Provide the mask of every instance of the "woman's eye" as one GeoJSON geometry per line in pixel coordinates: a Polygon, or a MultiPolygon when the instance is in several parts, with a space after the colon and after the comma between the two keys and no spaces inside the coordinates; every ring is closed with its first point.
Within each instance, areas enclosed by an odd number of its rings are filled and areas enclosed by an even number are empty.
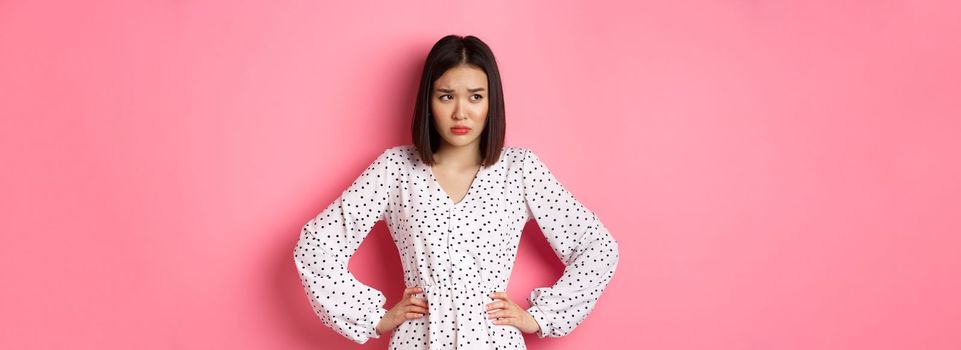
{"type": "MultiPolygon", "coordinates": [[[[445,101],[452,99],[452,95],[442,95],[438,97],[440,100],[445,101]]],[[[474,100],[478,100],[483,98],[483,95],[479,94],[475,94],[471,96],[474,100]]]]}

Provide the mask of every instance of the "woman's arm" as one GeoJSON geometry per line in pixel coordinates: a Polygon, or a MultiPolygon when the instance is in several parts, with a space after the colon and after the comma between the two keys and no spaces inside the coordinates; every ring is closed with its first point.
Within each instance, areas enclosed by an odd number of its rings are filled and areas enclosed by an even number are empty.
{"type": "Polygon", "coordinates": [[[325,325],[355,342],[362,344],[371,338],[380,338],[374,327],[387,311],[383,306],[386,299],[383,293],[358,281],[347,269],[348,261],[371,230],[372,226],[385,215],[391,186],[389,172],[394,156],[389,148],[378,156],[356,180],[335,200],[325,209],[304,225],[293,253],[293,258],[304,288],[315,313],[325,325]]]}
{"type": "Polygon", "coordinates": [[[602,292],[611,279],[619,260],[618,244],[596,215],[581,203],[562,185],[534,152],[528,149],[523,166],[523,186],[528,218],[534,218],[555,253],[566,266],[564,273],[551,287],[534,289],[527,300],[531,305],[527,310],[534,318],[540,327],[537,333],[539,338],[564,336],[569,333],[585,319],[592,310],[602,292]]]}

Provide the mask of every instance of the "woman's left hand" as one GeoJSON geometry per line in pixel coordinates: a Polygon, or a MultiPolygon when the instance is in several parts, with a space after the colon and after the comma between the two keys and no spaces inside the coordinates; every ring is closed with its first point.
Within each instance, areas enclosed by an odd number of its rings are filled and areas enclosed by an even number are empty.
{"type": "Polygon", "coordinates": [[[512,301],[510,299],[506,292],[495,292],[489,296],[496,300],[486,305],[488,317],[494,324],[501,325],[510,325],[514,326],[524,333],[533,333],[539,331],[539,326],[533,317],[529,312],[512,301]]]}

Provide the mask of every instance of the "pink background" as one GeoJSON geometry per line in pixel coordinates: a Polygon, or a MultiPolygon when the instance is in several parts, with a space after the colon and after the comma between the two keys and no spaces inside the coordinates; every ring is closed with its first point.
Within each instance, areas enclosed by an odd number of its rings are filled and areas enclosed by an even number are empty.
{"type": "MultiPolygon", "coordinates": [[[[0,155],[2,161],[0,349],[386,349],[387,336],[358,347],[322,325],[309,308],[291,257],[300,226],[331,202],[383,148],[410,143],[408,130],[417,80],[429,47],[444,34],[474,34],[491,44],[504,78],[509,126],[507,144],[535,149],[565,185],[606,223],[621,245],[621,266],[590,318],[566,338],[528,339],[530,349],[630,348],[635,349],[961,349],[961,57],[961,3],[954,1],[773,1],[515,2],[385,1],[378,4],[327,5],[309,1],[6,1],[0,1],[0,155]]],[[[403,290],[399,258],[384,224],[379,222],[349,265],[360,280],[384,291],[393,306],[403,290]]],[[[552,284],[563,269],[532,221],[526,228],[509,293],[520,304],[533,288],[552,284]]]]}

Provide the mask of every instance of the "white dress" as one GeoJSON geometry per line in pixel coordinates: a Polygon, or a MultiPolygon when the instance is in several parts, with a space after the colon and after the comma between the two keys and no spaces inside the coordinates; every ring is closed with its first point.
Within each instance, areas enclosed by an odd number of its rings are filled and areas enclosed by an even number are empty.
{"type": "Polygon", "coordinates": [[[505,147],[497,163],[479,170],[464,199],[456,203],[443,191],[428,165],[421,161],[414,145],[400,145],[386,150],[329,206],[304,225],[293,253],[294,261],[313,310],[327,327],[360,344],[378,336],[375,326],[387,311],[383,293],[358,281],[347,269],[348,261],[378,220],[384,220],[398,249],[403,267],[405,287],[422,287],[429,307],[426,316],[405,321],[392,332],[388,349],[526,349],[522,333],[515,326],[494,324],[487,316],[485,305],[492,302],[491,293],[506,290],[523,228],[528,220],[535,219],[553,250],[566,267],[563,274],[552,286],[534,289],[527,300],[531,306],[527,309],[539,325],[538,337],[560,337],[569,333],[587,317],[610,280],[618,263],[618,244],[595,214],[583,205],[561,185],[542,161],[529,148],[505,147]]]}

